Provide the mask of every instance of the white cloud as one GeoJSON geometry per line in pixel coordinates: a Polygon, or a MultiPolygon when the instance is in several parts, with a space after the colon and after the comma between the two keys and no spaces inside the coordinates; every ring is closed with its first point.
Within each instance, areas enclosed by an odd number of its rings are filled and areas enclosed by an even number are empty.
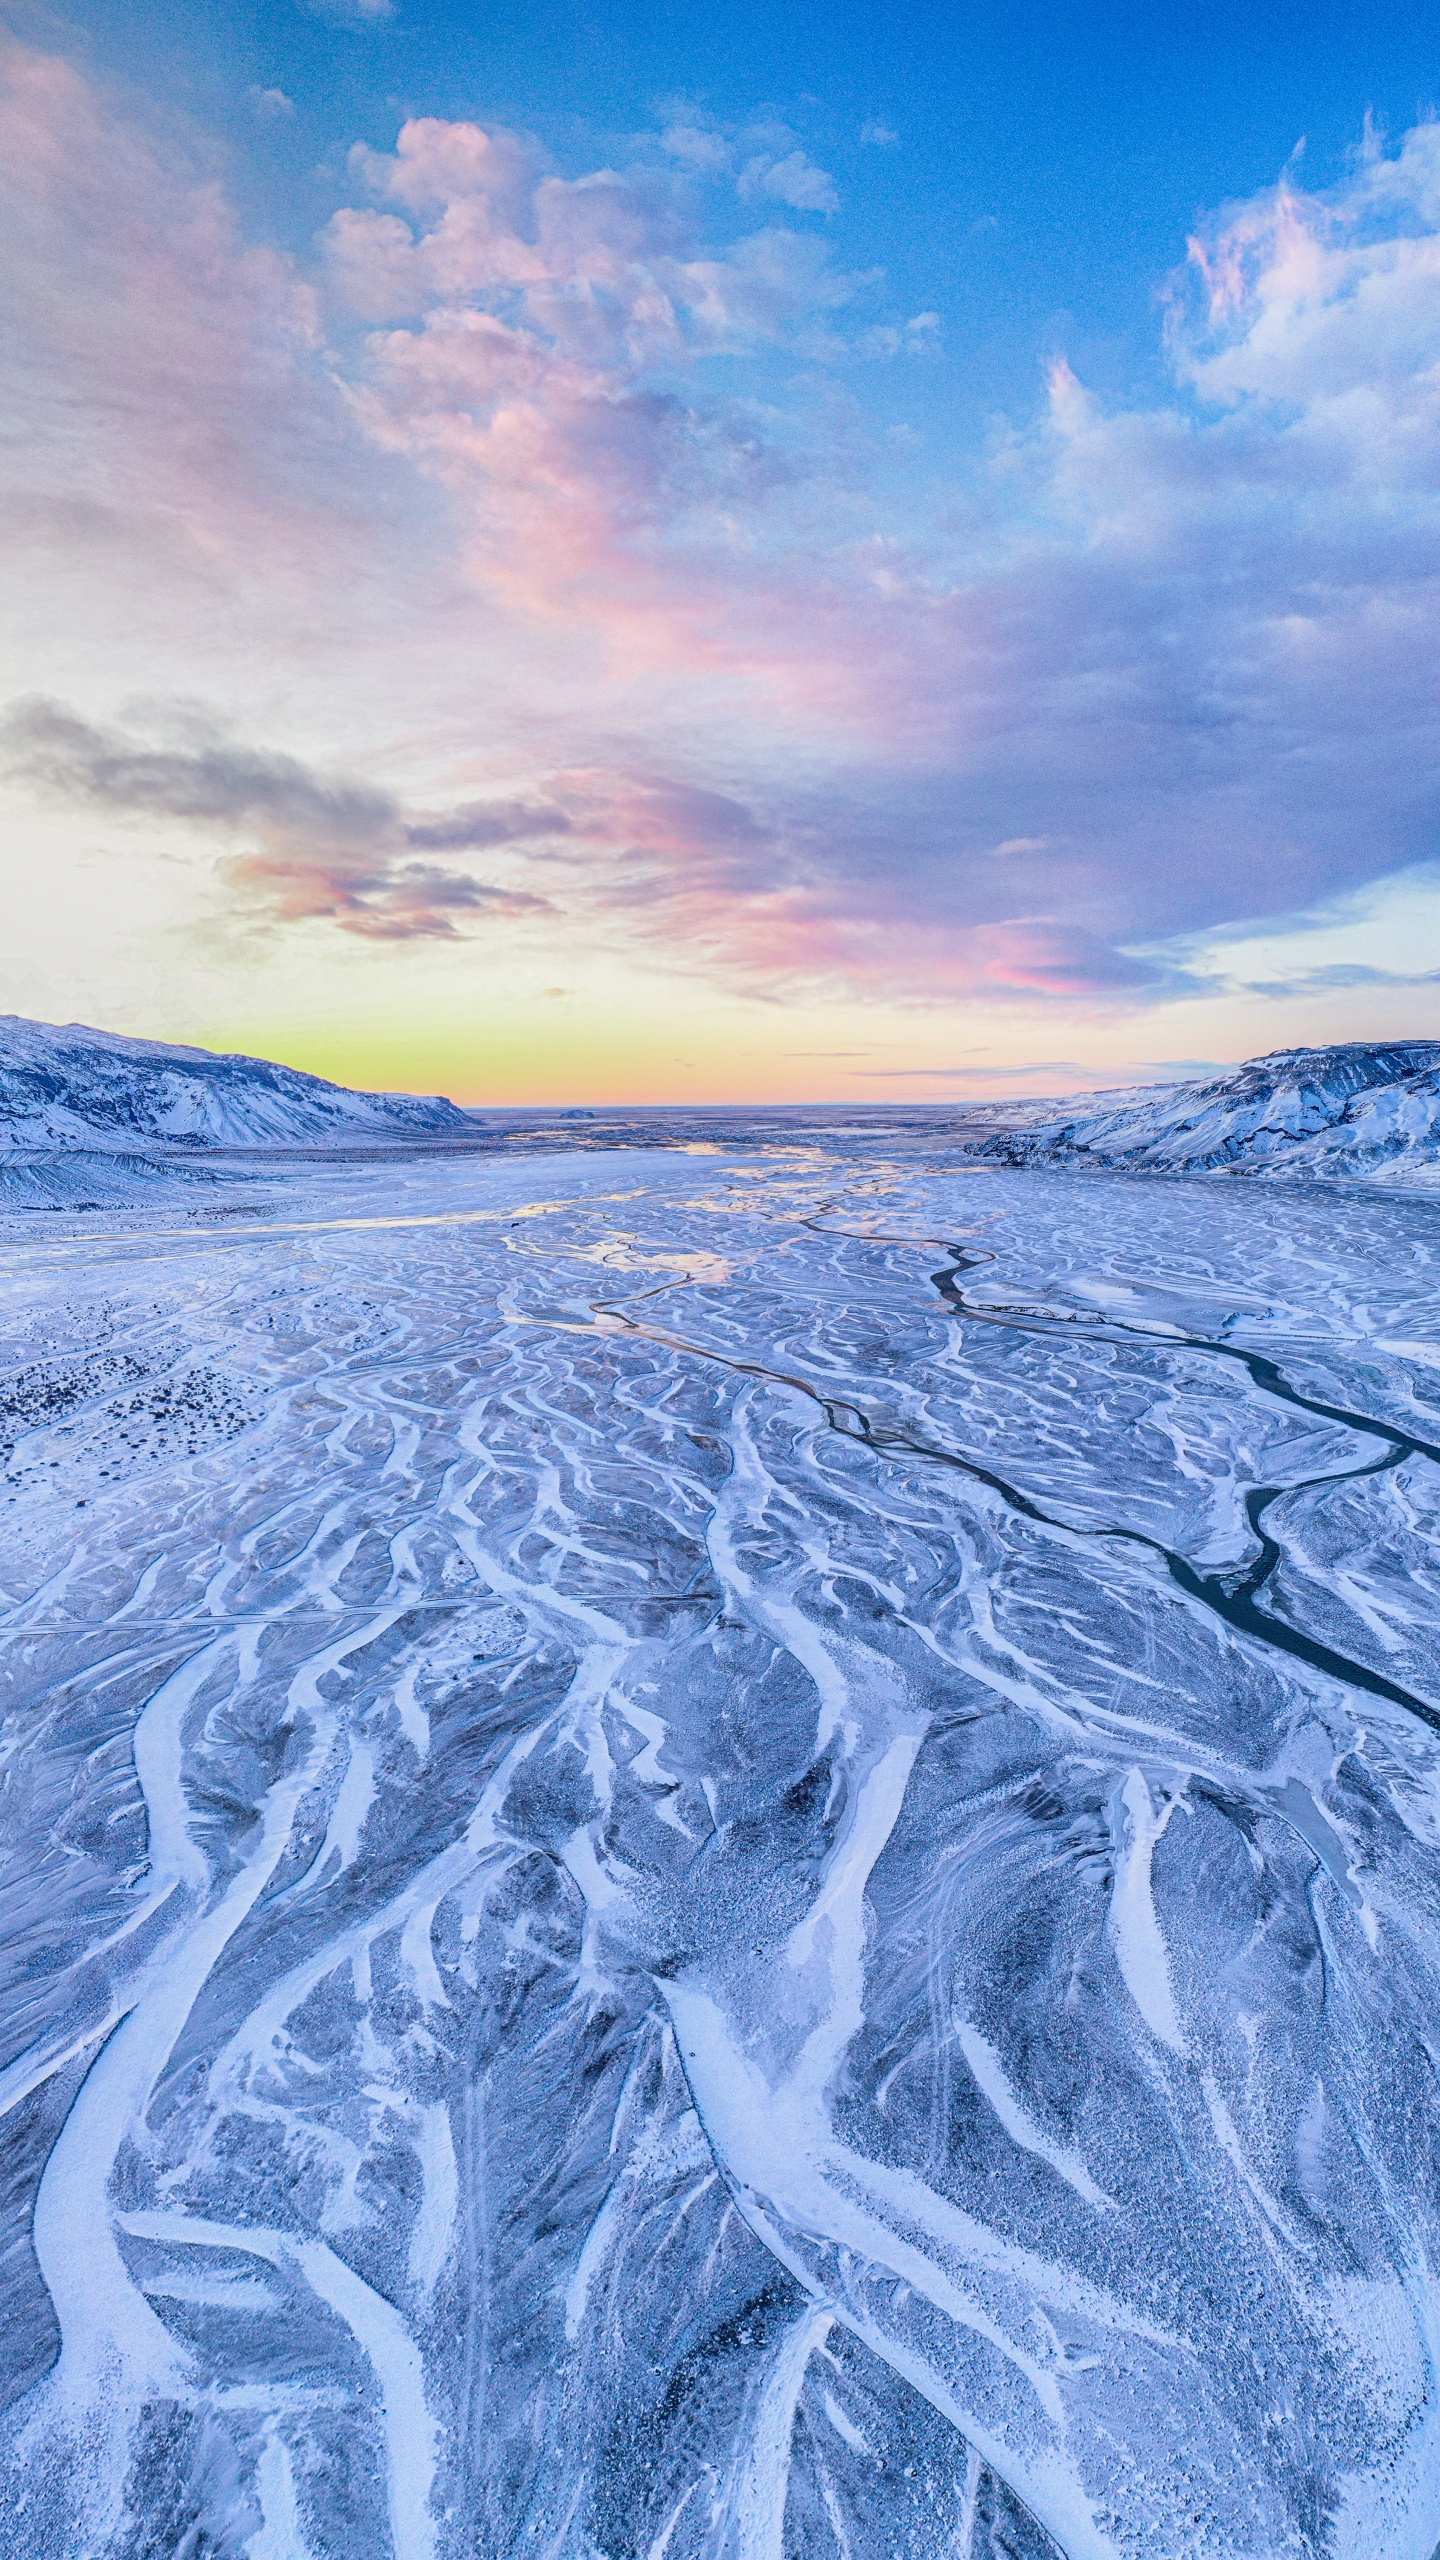
{"type": "MultiPolygon", "coordinates": [[[[391,209],[345,206],[330,220],[323,242],[333,286],[350,309],[371,320],[408,319],[471,307],[488,308],[507,327],[469,332],[466,361],[498,363],[501,351],[532,380],[549,357],[534,336],[522,342],[512,331],[517,317],[567,358],[631,370],[647,358],[788,341],[818,352],[811,325],[878,281],[835,270],[822,241],[773,222],[714,255],[697,239],[688,191],[663,173],[599,171],[572,181],[541,173],[530,150],[504,131],[417,118],[403,126],[393,155],[358,147],[349,155],[352,174],[391,209]]],[[[794,172],[787,163],[757,162],[752,194],[776,194],[763,180],[774,170],[794,172]]],[[[828,180],[811,170],[809,192],[818,206],[828,180]]],[[[922,314],[909,333],[929,329],[922,314]]]]}
{"type": "Polygon", "coordinates": [[[666,126],[660,136],[662,148],[671,156],[685,165],[705,174],[722,174],[732,165],[733,151],[730,142],[717,129],[689,122],[678,121],[666,126]]]}
{"type": "Polygon", "coordinates": [[[737,191],[743,199],[765,195],[801,211],[831,213],[838,210],[839,200],[832,178],[797,148],[776,159],[759,154],[747,161],[737,181],[737,191]]]}
{"type": "Polygon", "coordinates": [[[872,358],[888,358],[904,353],[919,354],[934,346],[941,330],[939,315],[933,312],[922,312],[902,325],[878,325],[866,330],[858,343],[858,352],[872,358]]]}
{"type": "Polygon", "coordinates": [[[300,0],[308,12],[337,26],[361,29],[381,23],[393,15],[394,0],[300,0]]]}
{"type": "Polygon", "coordinates": [[[786,124],[767,116],[740,127],[722,126],[698,110],[688,108],[674,113],[660,131],[659,142],[667,155],[699,176],[722,177],[740,163],[736,186],[742,201],[764,196],[799,211],[833,213],[839,202],[833,178],[810,159],[786,124]]]}

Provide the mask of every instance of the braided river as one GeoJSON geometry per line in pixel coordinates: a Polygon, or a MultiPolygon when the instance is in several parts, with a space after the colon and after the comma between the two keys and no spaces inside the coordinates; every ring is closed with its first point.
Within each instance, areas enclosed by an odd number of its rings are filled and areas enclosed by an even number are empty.
{"type": "Polygon", "coordinates": [[[1433,2560],[1440,2537],[1440,1209],[1361,1187],[992,1169],[842,1127],[703,1132],[684,1141],[250,1166],[222,1200],[0,1221],[0,2552],[33,2560],[1268,2560],[1433,2560]]]}

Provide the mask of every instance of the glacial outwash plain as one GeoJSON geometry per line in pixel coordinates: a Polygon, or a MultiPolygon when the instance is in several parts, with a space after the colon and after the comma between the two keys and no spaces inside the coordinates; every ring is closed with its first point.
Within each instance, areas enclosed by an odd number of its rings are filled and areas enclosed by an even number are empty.
{"type": "Polygon", "coordinates": [[[1440,2509],[1440,1045],[1418,1042],[1280,1055],[1195,1086],[1011,1109],[500,1114],[351,1094],[262,1064],[14,1022],[0,1026],[4,1715],[0,1786],[0,2551],[30,2560],[1234,2560],[1433,2560],[1440,2509]]]}

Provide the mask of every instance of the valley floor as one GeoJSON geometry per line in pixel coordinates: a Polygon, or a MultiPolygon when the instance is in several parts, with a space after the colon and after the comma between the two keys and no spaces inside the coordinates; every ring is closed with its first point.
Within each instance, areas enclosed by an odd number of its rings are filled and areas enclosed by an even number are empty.
{"type": "Polygon", "coordinates": [[[958,1167],[833,1135],[261,1172],[213,1202],[4,1224],[0,1837],[0,2551],[42,2560],[873,2560],[1432,2560],[1440,2504],[1440,1210],[1399,1196],[958,1167]]]}

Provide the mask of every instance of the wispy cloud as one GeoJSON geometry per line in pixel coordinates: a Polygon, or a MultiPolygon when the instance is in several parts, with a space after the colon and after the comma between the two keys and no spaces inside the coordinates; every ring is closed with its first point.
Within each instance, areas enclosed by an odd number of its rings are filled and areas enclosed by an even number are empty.
{"type": "Polygon", "coordinates": [[[1357,962],[1329,964],[1310,968],[1294,967],[1283,977],[1268,979],[1246,979],[1240,982],[1246,993],[1287,999],[1364,988],[1385,987],[1400,990],[1415,990],[1440,985],[1440,969],[1407,973],[1357,962]]]}
{"type": "Polygon", "coordinates": [[[985,1067],[959,1062],[909,1068],[868,1068],[860,1070],[864,1076],[887,1080],[932,1080],[936,1078],[976,1081],[1006,1081],[1013,1084],[1036,1074],[1082,1074],[1086,1072],[1079,1062],[1067,1059],[1035,1061],[1023,1066],[985,1067]]]}

